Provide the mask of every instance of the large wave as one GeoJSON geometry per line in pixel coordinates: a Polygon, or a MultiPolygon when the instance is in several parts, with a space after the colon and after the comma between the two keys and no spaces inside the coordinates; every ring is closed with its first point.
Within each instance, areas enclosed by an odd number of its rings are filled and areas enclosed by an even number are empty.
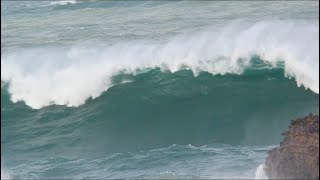
{"type": "MultiPolygon", "coordinates": [[[[9,83],[9,92],[13,102],[23,101],[31,107],[36,109],[53,104],[72,106],[78,106],[84,104],[88,98],[96,98],[113,85],[112,78],[119,73],[132,74],[140,73],[150,69],[159,68],[163,71],[175,72],[184,69],[190,69],[195,76],[204,71],[214,74],[241,74],[247,69],[252,68],[251,58],[256,55],[272,68],[281,65],[284,69],[285,77],[295,78],[298,86],[302,85],[316,93],[319,93],[319,26],[313,22],[295,21],[264,21],[249,25],[238,22],[233,22],[220,29],[211,28],[198,32],[189,33],[174,37],[167,41],[159,42],[140,40],[107,45],[98,44],[92,45],[85,44],[66,47],[46,47],[9,50],[4,53],[1,62],[1,81],[9,83]]],[[[258,69],[267,67],[254,67],[258,69]]]]}
{"type": "MultiPolygon", "coordinates": [[[[198,146],[214,143],[256,145],[271,145],[277,143],[281,140],[280,134],[288,125],[290,119],[303,116],[309,113],[319,113],[319,96],[311,91],[296,87],[295,80],[284,78],[284,68],[262,69],[257,68],[265,65],[257,58],[253,58],[253,65],[257,69],[246,69],[242,75],[227,74],[214,76],[203,71],[195,78],[191,70],[182,70],[174,73],[162,72],[158,69],[154,69],[147,72],[134,75],[130,74],[120,74],[112,78],[111,83],[116,84],[98,98],[89,100],[82,106],[76,108],[56,105],[34,110],[22,103],[11,103],[7,85],[3,86],[1,93],[2,126],[18,125],[24,131],[7,131],[4,135],[9,134],[4,139],[13,138],[23,133],[23,140],[10,141],[4,153],[11,153],[17,145],[26,152],[33,152],[34,148],[44,149],[53,153],[62,151],[60,155],[67,158],[71,156],[91,156],[100,157],[107,153],[113,153],[125,151],[133,152],[142,149],[152,149],[164,147],[174,144],[179,144],[183,145],[190,144],[198,146]],[[33,141],[40,142],[36,145],[27,145],[33,141]],[[69,144],[62,147],[61,142],[69,144]]],[[[20,159],[17,154],[14,158],[20,159]]]]}

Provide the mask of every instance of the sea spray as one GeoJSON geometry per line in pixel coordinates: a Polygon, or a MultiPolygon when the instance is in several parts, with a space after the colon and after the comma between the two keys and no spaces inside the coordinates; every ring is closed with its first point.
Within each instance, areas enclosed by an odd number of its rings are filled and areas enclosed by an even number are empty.
{"type": "Polygon", "coordinates": [[[266,165],[262,164],[261,165],[260,164],[258,168],[257,166],[257,169],[255,173],[255,179],[268,179],[268,177],[266,175],[264,170],[265,166],[266,165]]]}

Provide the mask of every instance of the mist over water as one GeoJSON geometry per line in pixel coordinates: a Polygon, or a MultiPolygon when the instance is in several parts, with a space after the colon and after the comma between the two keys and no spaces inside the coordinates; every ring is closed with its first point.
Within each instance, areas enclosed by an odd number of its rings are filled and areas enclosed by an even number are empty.
{"type": "Polygon", "coordinates": [[[1,38],[2,42],[1,75],[1,178],[193,178],[265,178],[262,165],[269,149],[281,142],[281,132],[287,128],[290,120],[311,113],[319,114],[319,2],[307,1],[266,2],[164,1],[92,1],[18,2],[2,1],[1,38]]]}

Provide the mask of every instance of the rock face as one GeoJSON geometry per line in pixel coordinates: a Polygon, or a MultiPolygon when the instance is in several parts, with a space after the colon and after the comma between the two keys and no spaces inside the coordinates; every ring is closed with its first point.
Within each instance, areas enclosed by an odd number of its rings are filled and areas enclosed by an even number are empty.
{"type": "Polygon", "coordinates": [[[303,118],[291,121],[291,125],[290,125],[288,130],[283,133],[284,138],[279,147],[275,148],[268,152],[268,156],[265,163],[265,171],[268,178],[273,179],[319,179],[319,117],[311,114],[303,118]]]}

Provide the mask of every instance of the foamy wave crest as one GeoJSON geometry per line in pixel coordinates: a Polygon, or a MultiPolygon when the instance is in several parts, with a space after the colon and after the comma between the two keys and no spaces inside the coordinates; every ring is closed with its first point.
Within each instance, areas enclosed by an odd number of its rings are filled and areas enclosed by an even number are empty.
{"type": "Polygon", "coordinates": [[[12,102],[23,101],[33,108],[39,108],[53,104],[72,106],[83,105],[88,98],[95,98],[112,86],[111,77],[120,72],[135,73],[144,68],[161,68],[161,70],[173,72],[187,68],[193,71],[196,76],[201,71],[206,71],[213,74],[222,74],[229,73],[240,74],[250,66],[250,56],[259,55],[263,60],[272,64],[283,63],[286,76],[295,78],[298,86],[302,85],[319,94],[319,26],[313,22],[273,21],[271,22],[261,22],[250,25],[244,25],[240,23],[232,23],[219,30],[211,28],[200,32],[177,36],[163,43],[158,43],[147,41],[135,41],[105,46],[74,46],[67,48],[43,48],[18,50],[5,53],[1,61],[1,80],[9,83],[9,90],[12,102]]]}

